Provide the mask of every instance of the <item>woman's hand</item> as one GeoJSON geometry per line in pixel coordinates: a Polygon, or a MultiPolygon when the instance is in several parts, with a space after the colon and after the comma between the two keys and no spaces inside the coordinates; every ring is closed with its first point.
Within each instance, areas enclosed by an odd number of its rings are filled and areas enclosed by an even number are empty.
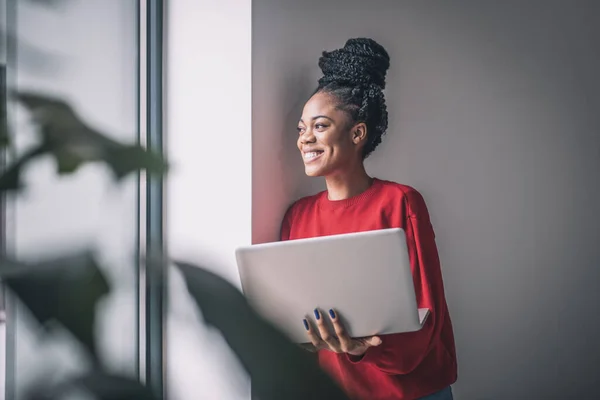
{"type": "Polygon", "coordinates": [[[339,319],[339,316],[333,309],[329,310],[329,315],[328,317],[331,321],[334,328],[335,334],[332,334],[325,323],[325,318],[327,318],[319,309],[315,309],[314,313],[317,324],[316,328],[306,319],[303,320],[304,326],[311,343],[317,351],[324,349],[339,353],[346,353],[353,356],[363,356],[369,347],[377,346],[382,343],[381,339],[376,336],[357,339],[351,338],[347,335],[343,326],[339,319]]]}

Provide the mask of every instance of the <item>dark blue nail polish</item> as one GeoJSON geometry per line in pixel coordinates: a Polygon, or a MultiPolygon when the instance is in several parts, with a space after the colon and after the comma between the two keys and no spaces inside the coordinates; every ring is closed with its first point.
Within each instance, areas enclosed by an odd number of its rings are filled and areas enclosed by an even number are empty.
{"type": "Polygon", "coordinates": [[[318,310],[316,308],[314,311],[314,314],[317,320],[320,320],[320,314],[318,310]]]}
{"type": "Polygon", "coordinates": [[[333,309],[331,309],[330,308],[329,313],[331,317],[331,318],[335,319],[336,317],[336,315],[333,309]]]}
{"type": "Polygon", "coordinates": [[[308,331],[309,329],[309,325],[307,320],[305,319],[304,318],[303,322],[306,330],[308,331]]]}

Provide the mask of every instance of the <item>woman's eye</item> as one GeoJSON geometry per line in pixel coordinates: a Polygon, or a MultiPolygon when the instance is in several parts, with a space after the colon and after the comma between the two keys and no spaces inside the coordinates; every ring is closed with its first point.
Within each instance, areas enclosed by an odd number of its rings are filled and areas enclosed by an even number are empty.
{"type": "Polygon", "coordinates": [[[304,128],[302,127],[297,127],[297,130],[299,134],[302,134],[304,132],[304,128]]]}
{"type": "Polygon", "coordinates": [[[316,124],[315,127],[317,129],[322,129],[326,128],[326,125],[322,124],[316,124]]]}

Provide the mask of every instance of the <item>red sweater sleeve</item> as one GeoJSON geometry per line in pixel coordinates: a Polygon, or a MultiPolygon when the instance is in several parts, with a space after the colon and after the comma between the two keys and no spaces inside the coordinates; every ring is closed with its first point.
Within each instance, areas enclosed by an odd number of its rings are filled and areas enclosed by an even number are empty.
{"type": "Polygon", "coordinates": [[[372,364],[384,373],[395,375],[409,374],[419,365],[439,338],[439,329],[435,328],[441,324],[443,309],[443,289],[440,265],[434,233],[424,200],[417,191],[412,191],[406,194],[404,207],[406,211],[402,226],[405,230],[418,307],[423,308],[429,308],[430,312],[426,322],[420,331],[382,336],[382,345],[369,349],[361,359],[357,361],[352,357],[347,357],[351,363],[365,363],[372,364]]]}

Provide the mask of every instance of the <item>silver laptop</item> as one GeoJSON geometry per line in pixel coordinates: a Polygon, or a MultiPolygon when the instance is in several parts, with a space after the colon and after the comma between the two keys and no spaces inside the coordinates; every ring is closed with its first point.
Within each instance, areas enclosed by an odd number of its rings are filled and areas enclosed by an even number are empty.
{"type": "Polygon", "coordinates": [[[401,228],[380,230],[254,245],[237,249],[236,254],[243,292],[251,305],[264,317],[275,325],[297,343],[308,342],[302,319],[307,318],[315,322],[313,311],[317,306],[326,314],[331,307],[338,312],[349,334],[353,337],[362,337],[415,331],[421,329],[430,310],[417,308],[413,279],[410,266],[405,233],[401,228]]]}

